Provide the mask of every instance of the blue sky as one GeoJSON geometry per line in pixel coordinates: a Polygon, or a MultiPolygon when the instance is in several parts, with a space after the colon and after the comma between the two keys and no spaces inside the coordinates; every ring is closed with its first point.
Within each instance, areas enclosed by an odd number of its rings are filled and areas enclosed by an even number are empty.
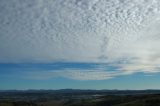
{"type": "Polygon", "coordinates": [[[160,0],[0,0],[0,89],[50,89],[71,88],[94,89],[159,89],[160,87],[158,83],[160,81],[159,77],[160,67],[160,29],[160,0]]]}
{"type": "MultiPolygon", "coordinates": [[[[26,77],[26,72],[24,75],[24,71],[27,72],[32,72],[36,70],[40,70],[37,72],[41,73],[41,71],[56,70],[58,69],[61,70],[68,68],[70,69],[74,68],[75,69],[79,69],[83,70],[90,69],[94,69],[93,67],[98,64],[92,63],[54,63],[50,64],[0,64],[1,73],[0,76],[1,81],[0,79],[1,86],[0,84],[0,89],[4,90],[5,89],[62,89],[66,88],[79,89],[159,89],[160,87],[158,80],[159,82],[160,78],[159,77],[160,73],[152,74],[137,73],[135,74],[118,76],[114,78],[99,80],[96,79],[92,80],[81,80],[77,79],[65,78],[61,76],[57,77],[53,76],[54,77],[49,77],[45,79],[36,79],[28,77],[26,77]]],[[[87,76],[92,78],[92,73],[91,76],[87,76]]],[[[32,76],[35,77],[37,76],[32,76]]]]}

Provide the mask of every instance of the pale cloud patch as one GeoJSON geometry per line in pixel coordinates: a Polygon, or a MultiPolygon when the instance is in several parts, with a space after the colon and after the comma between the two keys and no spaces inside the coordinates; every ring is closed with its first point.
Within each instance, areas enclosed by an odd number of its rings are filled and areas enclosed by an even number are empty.
{"type": "Polygon", "coordinates": [[[25,77],[22,77],[27,79],[42,80],[46,80],[54,78],[61,77],[70,79],[79,80],[104,80],[113,78],[118,76],[125,75],[129,75],[133,73],[131,72],[120,71],[116,72],[112,71],[94,70],[75,70],[72,69],[68,70],[62,70],[54,71],[56,70],[52,71],[46,71],[42,72],[44,71],[29,72],[25,73],[25,77]]]}

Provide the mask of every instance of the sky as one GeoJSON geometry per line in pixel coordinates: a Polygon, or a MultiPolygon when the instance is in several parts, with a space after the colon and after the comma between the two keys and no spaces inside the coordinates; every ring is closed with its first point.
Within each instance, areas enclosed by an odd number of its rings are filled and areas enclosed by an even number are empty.
{"type": "Polygon", "coordinates": [[[160,81],[160,46],[160,1],[158,0],[0,0],[0,89],[4,90],[7,89],[63,89],[67,88],[80,89],[160,89],[160,84],[157,83],[160,81]]]}

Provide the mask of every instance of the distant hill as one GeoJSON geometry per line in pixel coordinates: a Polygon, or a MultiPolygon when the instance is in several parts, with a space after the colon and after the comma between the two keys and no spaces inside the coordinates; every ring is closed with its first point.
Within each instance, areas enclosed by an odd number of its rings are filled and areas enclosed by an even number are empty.
{"type": "Polygon", "coordinates": [[[153,89],[145,90],[93,90],[87,89],[89,90],[77,89],[60,89],[58,90],[0,90],[0,93],[5,93],[3,94],[8,93],[44,93],[59,94],[73,94],[71,93],[78,94],[84,94],[82,93],[87,94],[85,93],[90,94],[95,94],[99,93],[97,94],[113,95],[131,95],[146,94],[160,94],[160,90],[151,90],[153,89]]]}

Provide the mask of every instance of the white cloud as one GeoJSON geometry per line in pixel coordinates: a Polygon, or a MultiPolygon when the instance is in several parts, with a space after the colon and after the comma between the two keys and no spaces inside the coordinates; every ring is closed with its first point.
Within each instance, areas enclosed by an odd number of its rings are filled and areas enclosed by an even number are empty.
{"type": "MultiPolygon", "coordinates": [[[[64,68],[56,70],[39,70],[25,71],[19,72],[22,79],[23,78],[27,79],[42,80],[46,80],[61,77],[69,79],[80,80],[105,80],[113,78],[120,76],[130,75],[136,73],[144,73],[144,76],[153,76],[154,74],[155,73],[160,72],[158,67],[152,67],[143,65],[133,64],[127,64],[119,65],[119,67],[110,66],[105,64],[99,64],[97,65],[89,64],[93,67],[82,68],[78,67],[72,68],[64,68]],[[92,66],[96,65],[95,66],[95,67],[92,66]]],[[[117,64],[116,66],[118,66],[117,64]]]]}
{"type": "Polygon", "coordinates": [[[86,70],[70,69],[67,69],[63,70],[59,70],[55,71],[57,70],[41,71],[35,71],[22,73],[26,75],[24,77],[22,74],[22,78],[30,79],[41,80],[46,80],[58,77],[62,77],[70,79],[79,80],[104,80],[112,78],[123,75],[128,75],[133,73],[134,72],[120,71],[112,71],[96,70],[88,70],[84,69],[86,70]]]}
{"type": "MultiPolygon", "coordinates": [[[[113,66],[120,67],[121,71],[130,71],[137,72],[137,70],[145,72],[157,72],[159,68],[160,59],[160,47],[159,49],[160,41],[160,30],[159,32],[160,24],[160,0],[22,0],[14,0],[10,1],[6,0],[1,0],[0,3],[0,63],[45,63],[61,61],[74,62],[95,62],[113,64],[113,66]]],[[[85,78],[84,72],[79,71],[80,75],[79,79],[85,78]]],[[[69,72],[68,76],[76,75],[78,73],[69,72]]],[[[94,74],[94,71],[89,71],[89,74],[94,74]]],[[[101,71],[98,73],[101,74],[101,71]]]]}

